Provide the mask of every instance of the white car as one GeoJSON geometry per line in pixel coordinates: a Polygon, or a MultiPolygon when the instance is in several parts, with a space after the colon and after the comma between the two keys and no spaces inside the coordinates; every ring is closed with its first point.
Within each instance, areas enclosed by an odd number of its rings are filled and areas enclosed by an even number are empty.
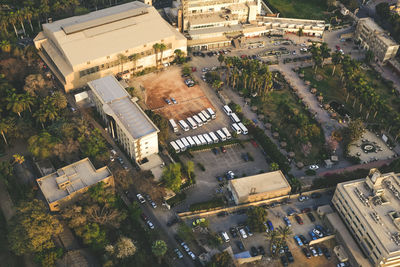
{"type": "Polygon", "coordinates": [[[318,256],[316,249],[313,247],[311,247],[309,248],[311,252],[314,257],[318,256]]]}
{"type": "Polygon", "coordinates": [[[302,202],[309,199],[309,197],[307,196],[301,195],[303,196],[299,196],[298,199],[299,202],[302,202]]]}
{"type": "Polygon", "coordinates": [[[181,252],[178,248],[175,248],[174,250],[180,260],[181,259],[183,258],[183,254],[181,252]]]}
{"type": "Polygon", "coordinates": [[[190,250],[186,243],[184,242],[182,242],[181,245],[186,252],[189,252],[190,250]]]}
{"type": "Polygon", "coordinates": [[[309,168],[311,170],[318,170],[319,168],[319,166],[317,165],[310,165],[309,168]]]}
{"type": "Polygon", "coordinates": [[[248,237],[245,230],[242,228],[239,230],[239,232],[243,239],[246,239],[248,237]]]}
{"type": "Polygon", "coordinates": [[[154,209],[158,207],[157,206],[155,202],[153,201],[150,202],[151,205],[154,209]]]}
{"type": "Polygon", "coordinates": [[[210,69],[206,67],[202,69],[202,72],[205,73],[209,71],[210,69]]]}
{"type": "Polygon", "coordinates": [[[189,251],[188,254],[192,259],[193,260],[197,259],[196,258],[195,254],[193,252],[189,251]]]}
{"type": "Polygon", "coordinates": [[[147,224],[150,229],[154,229],[155,228],[153,223],[149,220],[145,222],[147,223],[147,224]]]}
{"type": "Polygon", "coordinates": [[[301,43],[300,46],[304,47],[308,46],[304,43],[301,43]]]}
{"type": "Polygon", "coordinates": [[[139,193],[139,194],[136,195],[140,203],[142,203],[142,204],[146,202],[146,201],[143,196],[139,193]]]}
{"type": "Polygon", "coordinates": [[[312,231],[317,237],[322,238],[323,237],[323,233],[317,229],[313,229],[312,231]]]}

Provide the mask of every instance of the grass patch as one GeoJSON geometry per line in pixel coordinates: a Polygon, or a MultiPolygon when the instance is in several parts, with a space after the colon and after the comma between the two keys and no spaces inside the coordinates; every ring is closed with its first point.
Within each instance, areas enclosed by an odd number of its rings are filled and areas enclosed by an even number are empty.
{"type": "Polygon", "coordinates": [[[223,207],[224,205],[225,204],[223,199],[221,198],[214,198],[208,201],[196,203],[190,205],[189,210],[192,211],[207,210],[220,207],[223,207]]]}
{"type": "Polygon", "coordinates": [[[172,207],[173,207],[182,202],[186,199],[186,193],[182,192],[178,194],[177,194],[173,197],[167,200],[166,202],[172,207]]]}
{"type": "Polygon", "coordinates": [[[278,11],[282,17],[296,18],[307,19],[316,19],[325,20],[327,17],[325,12],[327,12],[328,8],[326,1],[322,0],[263,0],[273,11],[278,11]]]}

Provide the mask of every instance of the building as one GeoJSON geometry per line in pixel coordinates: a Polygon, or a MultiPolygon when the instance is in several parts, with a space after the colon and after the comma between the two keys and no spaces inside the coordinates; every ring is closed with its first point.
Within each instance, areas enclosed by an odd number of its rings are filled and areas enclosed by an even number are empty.
{"type": "Polygon", "coordinates": [[[379,61],[384,62],[395,57],[399,48],[399,45],[380,27],[370,18],[365,18],[359,19],[355,32],[355,39],[360,42],[361,47],[365,49],[370,50],[374,53],[374,55],[379,61]]]}
{"type": "Polygon", "coordinates": [[[258,201],[287,195],[291,192],[291,188],[285,177],[281,171],[275,171],[246,177],[229,180],[228,189],[232,193],[235,204],[239,204],[258,201]]]}
{"type": "Polygon", "coordinates": [[[393,13],[400,15],[400,0],[396,0],[398,1],[396,3],[389,6],[390,11],[393,13]]]}
{"type": "Polygon", "coordinates": [[[86,158],[72,164],[59,169],[57,171],[38,179],[37,182],[49,206],[51,211],[58,211],[75,200],[83,193],[87,191],[90,187],[100,182],[104,182],[106,186],[114,186],[114,180],[112,175],[107,166],[101,168],[96,170],[89,159],[86,158]]]}
{"type": "Polygon", "coordinates": [[[136,1],[96,11],[85,15],[72,17],[50,23],[43,24],[43,29],[34,40],[35,46],[39,50],[39,54],[49,67],[57,78],[67,91],[85,86],[89,81],[109,75],[122,74],[128,75],[133,72],[156,66],[156,59],[158,65],[172,61],[175,57],[174,52],[177,48],[187,53],[187,41],[185,37],[165,21],[153,7],[138,1],[136,1]],[[152,46],[157,43],[165,45],[165,50],[156,52],[152,46]]]}
{"type": "Polygon", "coordinates": [[[390,173],[382,174],[376,169],[371,169],[369,175],[365,178],[346,182],[338,184],[335,193],[333,197],[332,202],[341,218],[365,255],[374,266],[400,266],[400,174],[390,173]]]}
{"type": "Polygon", "coordinates": [[[140,164],[147,162],[145,158],[158,153],[158,129],[133,99],[113,76],[107,76],[87,83],[90,89],[89,95],[91,99],[94,103],[98,112],[100,113],[107,126],[108,130],[112,137],[117,139],[124,148],[126,152],[132,159],[140,164]]]}

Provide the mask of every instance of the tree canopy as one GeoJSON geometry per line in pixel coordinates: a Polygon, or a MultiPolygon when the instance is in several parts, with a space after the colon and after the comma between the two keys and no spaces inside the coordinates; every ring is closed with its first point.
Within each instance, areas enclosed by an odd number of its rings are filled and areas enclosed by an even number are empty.
{"type": "Polygon", "coordinates": [[[171,164],[164,168],[164,169],[162,177],[166,187],[174,191],[174,192],[178,192],[182,183],[181,163],[175,163],[171,164]]]}
{"type": "Polygon", "coordinates": [[[265,227],[264,222],[266,221],[267,213],[265,209],[257,206],[247,210],[247,222],[250,228],[256,232],[263,232],[265,231],[265,227]]]}

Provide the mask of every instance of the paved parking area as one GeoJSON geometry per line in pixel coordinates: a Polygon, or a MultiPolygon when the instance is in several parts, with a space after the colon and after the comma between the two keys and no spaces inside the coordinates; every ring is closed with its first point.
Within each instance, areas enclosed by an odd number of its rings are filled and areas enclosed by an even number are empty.
{"type": "MultiPolygon", "coordinates": [[[[200,152],[193,152],[194,159],[183,158],[184,161],[191,160],[195,162],[196,181],[196,185],[187,191],[187,197],[186,204],[189,205],[192,203],[200,202],[208,200],[212,198],[216,195],[216,191],[219,187],[220,182],[217,181],[216,176],[224,176],[225,173],[230,170],[234,172],[238,177],[242,177],[244,175],[248,176],[260,173],[260,171],[266,172],[269,168],[264,156],[259,148],[255,148],[251,143],[245,143],[243,148],[239,145],[235,145],[230,147],[226,147],[227,153],[221,153],[219,149],[219,155],[215,155],[211,150],[200,152]],[[242,157],[242,153],[249,153],[254,159],[254,161],[245,162],[242,157]],[[203,164],[206,169],[205,171],[201,171],[197,165],[197,163],[203,164]]],[[[227,192],[225,188],[223,192],[227,192]]]]}

